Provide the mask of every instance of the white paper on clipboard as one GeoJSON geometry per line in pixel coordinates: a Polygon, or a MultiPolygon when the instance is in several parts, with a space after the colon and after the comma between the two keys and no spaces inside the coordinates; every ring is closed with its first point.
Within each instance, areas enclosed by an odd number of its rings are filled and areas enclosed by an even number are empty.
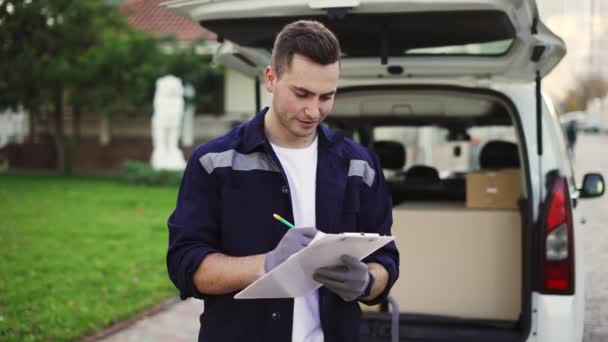
{"type": "Polygon", "coordinates": [[[361,260],[394,239],[392,236],[381,236],[377,234],[359,233],[326,234],[319,231],[312,242],[306,247],[290,257],[288,259],[235,295],[234,299],[283,298],[290,298],[302,296],[323,285],[312,278],[313,272],[320,267],[339,265],[341,256],[347,254],[361,260]]]}

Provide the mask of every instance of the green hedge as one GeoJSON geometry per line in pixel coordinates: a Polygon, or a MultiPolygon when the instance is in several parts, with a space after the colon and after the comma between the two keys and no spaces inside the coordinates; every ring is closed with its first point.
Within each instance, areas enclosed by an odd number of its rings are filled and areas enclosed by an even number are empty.
{"type": "Polygon", "coordinates": [[[123,165],[123,177],[128,183],[137,185],[158,186],[179,186],[182,178],[183,172],[179,171],[155,170],[148,164],[135,161],[126,161],[123,165]]]}

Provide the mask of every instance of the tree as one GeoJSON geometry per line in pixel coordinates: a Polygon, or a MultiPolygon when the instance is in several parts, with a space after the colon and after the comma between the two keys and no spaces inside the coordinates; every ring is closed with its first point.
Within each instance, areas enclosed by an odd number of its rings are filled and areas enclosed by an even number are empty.
{"type": "Polygon", "coordinates": [[[563,112],[581,111],[585,110],[588,102],[595,98],[604,98],[608,93],[608,82],[600,76],[595,76],[591,75],[581,79],[576,83],[576,87],[570,90],[562,104],[563,112]]]}
{"type": "Polygon", "coordinates": [[[218,111],[221,106],[223,89],[218,81],[222,79],[223,69],[216,65],[212,64],[209,57],[203,57],[195,52],[194,46],[176,49],[168,55],[163,70],[164,74],[171,74],[181,78],[183,82],[191,84],[196,89],[196,96],[194,100],[194,105],[198,108],[208,108],[212,111],[218,111]]]}
{"type": "Polygon", "coordinates": [[[88,50],[80,56],[77,65],[82,72],[75,77],[75,86],[70,97],[70,102],[77,113],[86,108],[108,118],[114,115],[130,112],[141,105],[145,105],[149,85],[159,74],[158,65],[162,65],[163,56],[157,47],[157,42],[152,38],[128,29],[118,31],[112,27],[105,27],[100,34],[101,44],[88,50]]]}
{"type": "Polygon", "coordinates": [[[65,96],[73,90],[82,71],[76,67],[79,63],[80,57],[101,43],[100,33],[106,27],[122,28],[127,26],[116,10],[97,1],[45,0],[5,0],[0,2],[0,60],[0,74],[2,78],[0,90],[6,96],[0,106],[4,107],[22,105],[35,116],[44,110],[52,115],[59,170],[64,173],[70,173],[69,147],[63,129],[63,123],[65,96]]]}
{"type": "MultiPolygon", "coordinates": [[[[54,135],[58,158],[58,170],[63,173],[71,173],[70,141],[64,134],[64,105],[72,105],[76,132],[78,127],[79,115],[83,108],[88,108],[104,116],[126,113],[142,106],[149,108],[153,95],[155,80],[164,74],[171,73],[193,84],[198,91],[208,84],[207,79],[218,75],[222,71],[211,66],[190,48],[175,49],[171,54],[164,53],[159,47],[158,40],[133,30],[114,6],[105,5],[99,1],[41,0],[0,0],[0,91],[3,95],[0,99],[0,109],[21,105],[35,117],[43,113],[49,114],[53,117],[54,135]]],[[[210,103],[211,97],[197,96],[198,105],[210,103]]]]}

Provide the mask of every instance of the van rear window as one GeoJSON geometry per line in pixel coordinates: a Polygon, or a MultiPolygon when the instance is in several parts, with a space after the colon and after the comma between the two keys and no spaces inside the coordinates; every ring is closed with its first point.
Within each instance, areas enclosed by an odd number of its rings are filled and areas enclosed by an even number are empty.
{"type": "Polygon", "coordinates": [[[450,45],[438,47],[424,48],[416,48],[405,51],[405,55],[468,55],[491,56],[498,56],[506,54],[513,44],[514,39],[505,39],[496,41],[482,43],[466,44],[450,45]]]}

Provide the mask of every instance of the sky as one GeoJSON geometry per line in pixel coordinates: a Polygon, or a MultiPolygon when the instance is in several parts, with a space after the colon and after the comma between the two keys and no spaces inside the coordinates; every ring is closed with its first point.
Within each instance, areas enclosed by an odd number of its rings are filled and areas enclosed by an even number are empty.
{"type": "Polygon", "coordinates": [[[608,68],[603,67],[604,61],[608,56],[608,40],[602,37],[608,37],[608,20],[602,19],[608,11],[608,0],[538,0],[538,6],[542,21],[555,33],[565,41],[568,52],[566,56],[558,66],[545,78],[543,86],[557,102],[563,100],[569,90],[576,87],[577,80],[592,72],[596,74],[600,72],[608,77],[608,68]]]}

